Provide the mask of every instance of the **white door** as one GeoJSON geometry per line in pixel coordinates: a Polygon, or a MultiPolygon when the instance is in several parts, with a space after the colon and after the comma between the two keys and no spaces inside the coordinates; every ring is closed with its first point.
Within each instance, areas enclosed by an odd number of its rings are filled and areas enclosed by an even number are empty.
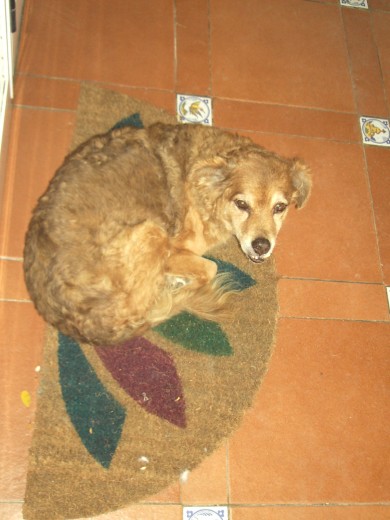
{"type": "Polygon", "coordinates": [[[0,0],[0,202],[2,199],[2,193],[4,181],[7,146],[10,117],[11,99],[13,95],[13,67],[12,44],[12,40],[10,24],[11,20],[10,15],[10,0],[0,0]]]}

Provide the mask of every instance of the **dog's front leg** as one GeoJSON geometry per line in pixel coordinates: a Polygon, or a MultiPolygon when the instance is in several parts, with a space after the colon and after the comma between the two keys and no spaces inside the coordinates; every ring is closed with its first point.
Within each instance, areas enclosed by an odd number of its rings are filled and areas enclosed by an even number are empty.
{"type": "Polygon", "coordinates": [[[192,288],[195,288],[203,286],[210,282],[217,274],[217,267],[216,263],[212,261],[199,256],[189,251],[183,250],[176,250],[168,259],[166,267],[166,276],[173,290],[179,289],[190,284],[192,288]]]}

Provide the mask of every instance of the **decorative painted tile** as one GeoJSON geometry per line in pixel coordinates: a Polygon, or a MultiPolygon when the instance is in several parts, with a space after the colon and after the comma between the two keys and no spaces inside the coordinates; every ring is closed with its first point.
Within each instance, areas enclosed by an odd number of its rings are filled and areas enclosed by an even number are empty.
{"type": "Polygon", "coordinates": [[[349,7],[356,8],[368,9],[368,4],[367,0],[340,0],[340,4],[343,6],[349,7]]]}
{"type": "Polygon", "coordinates": [[[228,520],[228,508],[225,506],[193,506],[189,507],[183,507],[183,520],[228,520]]]}
{"type": "Polygon", "coordinates": [[[212,100],[208,97],[202,97],[191,95],[177,94],[177,117],[180,122],[185,123],[195,123],[212,126],[212,100]]]}
{"type": "Polygon", "coordinates": [[[364,144],[368,144],[373,145],[390,147],[390,124],[388,120],[365,116],[360,118],[360,125],[364,144]]]}

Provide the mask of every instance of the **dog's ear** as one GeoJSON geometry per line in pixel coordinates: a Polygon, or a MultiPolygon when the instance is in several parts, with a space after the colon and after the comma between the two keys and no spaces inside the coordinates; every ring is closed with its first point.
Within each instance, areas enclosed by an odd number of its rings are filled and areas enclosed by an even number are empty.
{"type": "Polygon", "coordinates": [[[294,191],[292,195],[292,203],[294,203],[297,208],[303,207],[307,200],[310,194],[312,185],[312,181],[310,173],[308,167],[299,159],[294,159],[292,167],[290,171],[291,178],[294,191]]]}
{"type": "Polygon", "coordinates": [[[198,190],[199,194],[203,193],[209,199],[214,198],[214,200],[223,193],[228,185],[229,177],[229,169],[227,163],[223,158],[217,156],[211,159],[200,161],[194,165],[189,175],[188,179],[192,186],[196,190],[198,190]]]}

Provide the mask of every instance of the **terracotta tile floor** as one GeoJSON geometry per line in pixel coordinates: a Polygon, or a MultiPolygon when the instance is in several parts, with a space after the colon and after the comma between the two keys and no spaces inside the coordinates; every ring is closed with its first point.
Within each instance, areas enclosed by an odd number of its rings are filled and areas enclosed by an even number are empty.
{"type": "Polygon", "coordinates": [[[183,504],[228,504],[232,520],[390,519],[390,330],[386,286],[390,286],[390,149],[361,144],[359,116],[390,117],[390,0],[368,0],[369,10],[340,7],[338,0],[156,0],[147,3],[134,0],[26,0],[17,73],[8,167],[0,228],[0,367],[0,519],[20,519],[24,491],[27,454],[31,438],[39,374],[34,369],[40,363],[44,324],[35,312],[23,285],[21,260],[24,232],[34,203],[68,150],[74,124],[80,81],[86,80],[144,99],[174,112],[176,92],[212,96],[215,125],[236,130],[280,153],[302,156],[311,167],[315,183],[312,197],[305,211],[291,213],[281,234],[275,254],[279,276],[280,321],[274,356],[259,395],[238,431],[183,484],[178,483],[142,504],[107,515],[103,519],[180,520],[183,504]],[[30,408],[23,405],[19,395],[27,389],[33,397],[30,408]]]}

